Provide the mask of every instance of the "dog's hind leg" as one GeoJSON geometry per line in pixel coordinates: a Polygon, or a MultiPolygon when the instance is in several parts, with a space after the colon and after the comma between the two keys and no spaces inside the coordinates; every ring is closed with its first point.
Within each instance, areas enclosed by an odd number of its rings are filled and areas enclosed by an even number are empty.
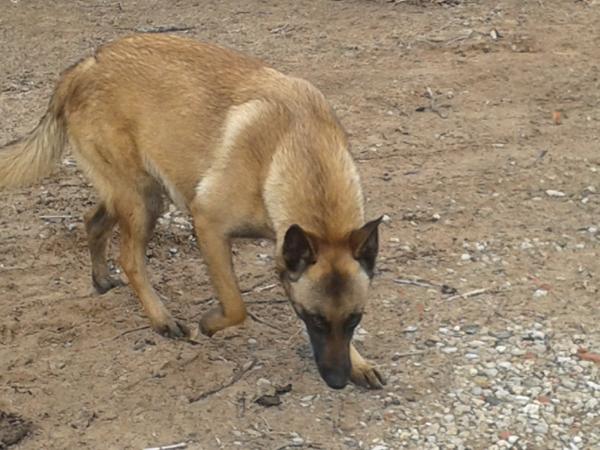
{"type": "Polygon", "coordinates": [[[150,321],[153,329],[157,332],[169,337],[183,337],[189,334],[188,330],[182,325],[175,321],[164,305],[150,283],[145,261],[145,248],[150,238],[161,209],[162,199],[162,190],[156,181],[147,176],[141,177],[135,181],[135,188],[125,192],[121,192],[118,198],[114,197],[116,215],[121,233],[121,247],[120,262],[150,321]]]}
{"type": "Polygon", "coordinates": [[[101,202],[91,211],[85,216],[85,226],[87,231],[88,243],[92,266],[92,277],[93,285],[97,292],[102,294],[113,288],[123,284],[121,280],[110,276],[106,257],[108,242],[112,231],[117,221],[116,217],[108,211],[105,204],[101,202]]]}

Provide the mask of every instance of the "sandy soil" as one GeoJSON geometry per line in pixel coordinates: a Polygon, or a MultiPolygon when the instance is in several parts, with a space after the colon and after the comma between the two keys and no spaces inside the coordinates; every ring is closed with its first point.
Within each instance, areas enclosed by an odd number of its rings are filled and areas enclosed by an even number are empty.
{"type": "MultiPolygon", "coordinates": [[[[309,79],[327,95],[349,132],[367,193],[369,217],[387,214],[378,273],[358,346],[391,380],[384,391],[372,392],[351,386],[339,393],[328,389],[318,376],[305,336],[274,277],[270,244],[256,240],[236,244],[236,267],[250,310],[257,318],[196,345],[165,339],[151,332],[131,290],[125,286],[98,297],[92,293],[82,215],[94,202],[94,192],[69,157],[53,177],[34,187],[0,193],[0,409],[30,420],[34,430],[16,449],[134,449],[186,441],[189,448],[370,448],[384,441],[393,448],[426,448],[423,444],[395,437],[394,430],[422,426],[462,377],[462,357],[427,346],[440,327],[478,326],[491,331],[538,322],[565,335],[586,335],[587,345],[600,345],[599,293],[600,125],[600,7],[593,1],[556,0],[406,1],[135,1],[13,0],[0,3],[0,144],[24,135],[38,122],[59,72],[103,42],[133,32],[185,27],[177,33],[226,45],[259,56],[283,71],[309,79]],[[293,386],[280,405],[268,408],[253,402],[268,383],[293,386]],[[237,382],[193,404],[187,399],[225,384],[255,361],[237,382]],[[396,280],[426,280],[431,286],[400,284],[396,280]]],[[[148,253],[154,283],[177,318],[192,324],[215,302],[204,266],[185,217],[173,210],[162,219],[148,253]]],[[[466,448],[489,448],[497,431],[490,423],[475,425],[463,441],[466,448]]],[[[522,448],[552,448],[558,442],[550,434],[540,439],[522,434],[522,448]]]]}

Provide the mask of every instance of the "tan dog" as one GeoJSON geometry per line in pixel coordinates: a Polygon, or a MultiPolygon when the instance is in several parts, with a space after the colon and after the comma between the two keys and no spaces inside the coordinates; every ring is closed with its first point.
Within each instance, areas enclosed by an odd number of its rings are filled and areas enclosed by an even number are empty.
{"type": "Polygon", "coordinates": [[[0,188],[32,182],[48,174],[69,140],[79,163],[98,191],[100,202],[86,218],[94,287],[102,294],[119,283],[110,276],[106,258],[107,243],[115,223],[121,230],[120,262],[155,331],[176,338],[187,334],[186,328],[173,319],[150,284],[145,263],[145,248],[161,210],[164,193],[193,216],[196,235],[220,304],[201,319],[201,329],[207,336],[245,320],[246,311],[233,270],[230,241],[233,237],[264,237],[276,240],[276,267],[295,310],[306,324],[321,375],[330,387],[343,388],[349,380],[374,389],[382,386],[382,375],[362,358],[350,341],[363,312],[378,250],[378,219],[365,224],[360,179],[348,149],[345,133],[323,95],[308,82],[279,73],[259,61],[222,48],[176,37],[140,34],[108,44],[63,73],[44,117],[29,136],[0,149],[0,188]]]}

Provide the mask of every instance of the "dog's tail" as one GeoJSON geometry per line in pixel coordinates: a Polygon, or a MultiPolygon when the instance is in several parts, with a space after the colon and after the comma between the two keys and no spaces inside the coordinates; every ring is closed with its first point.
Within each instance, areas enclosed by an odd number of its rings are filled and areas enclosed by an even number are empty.
{"type": "Polygon", "coordinates": [[[72,86],[82,64],[82,62],[64,71],[49,103],[47,111],[33,131],[27,136],[0,147],[0,188],[21,186],[30,184],[49,174],[56,163],[60,158],[67,141],[67,127],[64,109],[66,101],[72,90],[72,86]]]}

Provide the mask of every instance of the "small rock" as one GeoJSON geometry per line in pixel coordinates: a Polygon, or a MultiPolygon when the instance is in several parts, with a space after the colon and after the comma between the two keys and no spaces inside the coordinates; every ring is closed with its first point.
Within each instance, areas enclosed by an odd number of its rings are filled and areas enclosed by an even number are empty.
{"type": "Polygon", "coordinates": [[[494,332],[490,332],[490,335],[498,339],[509,339],[513,334],[511,331],[507,330],[499,330],[501,331],[494,332]]]}
{"type": "Polygon", "coordinates": [[[498,374],[498,370],[494,368],[487,368],[489,369],[485,369],[484,373],[490,378],[495,378],[498,374]]]}
{"type": "Polygon", "coordinates": [[[525,405],[529,403],[530,399],[529,397],[521,395],[516,395],[512,397],[513,401],[514,401],[519,404],[525,405]]]}
{"type": "Polygon", "coordinates": [[[564,192],[556,190],[548,189],[550,190],[546,190],[546,194],[551,197],[565,197],[566,195],[564,192]]]}
{"type": "Polygon", "coordinates": [[[263,395],[256,399],[255,402],[256,403],[262,406],[266,407],[270,407],[279,405],[282,403],[280,398],[279,395],[275,394],[276,395],[263,395]]]}
{"type": "Polygon", "coordinates": [[[471,325],[466,325],[462,327],[462,330],[467,334],[471,335],[475,334],[479,331],[480,327],[479,325],[475,324],[469,324],[471,325]]]}
{"type": "Polygon", "coordinates": [[[494,396],[486,396],[485,398],[485,402],[490,405],[492,406],[496,406],[502,403],[501,400],[494,396]]]}
{"type": "Polygon", "coordinates": [[[528,403],[523,409],[524,412],[530,417],[535,418],[539,417],[539,411],[540,407],[538,404],[532,403],[528,403]]]}
{"type": "Polygon", "coordinates": [[[256,383],[258,389],[259,395],[265,395],[271,392],[272,390],[272,383],[267,379],[263,378],[259,378],[256,383]]]}
{"type": "Polygon", "coordinates": [[[443,352],[448,354],[457,352],[458,348],[457,347],[453,347],[449,346],[451,347],[445,347],[440,350],[443,352]]]}

